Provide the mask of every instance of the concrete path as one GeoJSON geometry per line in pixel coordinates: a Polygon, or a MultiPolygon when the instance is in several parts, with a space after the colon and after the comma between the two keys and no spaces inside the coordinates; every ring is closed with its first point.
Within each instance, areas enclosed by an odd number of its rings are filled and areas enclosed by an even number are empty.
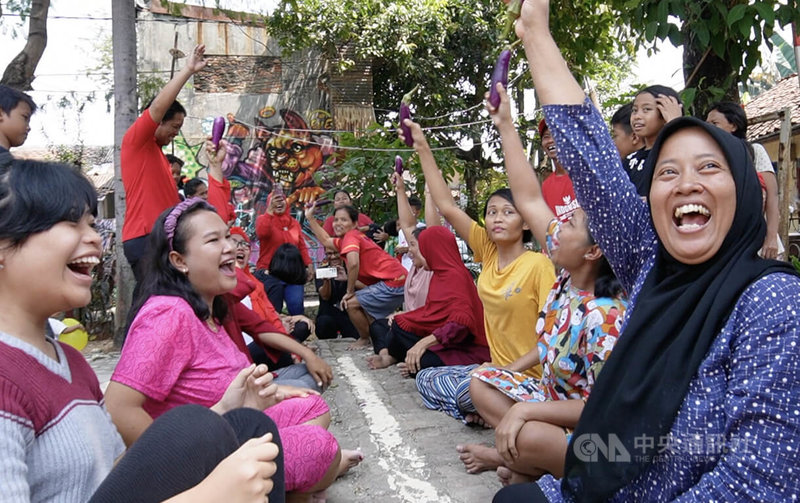
{"type": "MultiPolygon", "coordinates": [[[[366,455],[363,463],[337,481],[327,492],[329,503],[357,502],[406,503],[467,503],[490,502],[500,485],[493,471],[473,476],[466,473],[455,449],[457,443],[481,442],[492,443],[493,431],[470,428],[442,413],[428,410],[423,406],[413,380],[400,378],[396,367],[373,371],[367,368],[365,358],[371,351],[345,351],[351,340],[315,341],[319,348],[319,353],[335,370],[334,384],[323,394],[332,409],[333,422],[330,428],[343,448],[352,449],[358,448],[366,455]]],[[[104,390],[118,358],[118,353],[95,351],[87,354],[87,358],[95,370],[104,390]]]]}

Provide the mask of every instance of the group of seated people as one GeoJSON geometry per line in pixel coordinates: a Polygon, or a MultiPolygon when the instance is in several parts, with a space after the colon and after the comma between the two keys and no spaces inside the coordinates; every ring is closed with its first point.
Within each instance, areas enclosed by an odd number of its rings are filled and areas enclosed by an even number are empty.
{"type": "MultiPolygon", "coordinates": [[[[756,149],[734,135],[738,125],[717,107],[707,122],[681,115],[679,101],[662,87],[644,89],[633,102],[629,124],[644,148],[623,155],[624,135],[614,127],[614,141],[602,117],[570,73],[550,33],[548,0],[525,0],[516,25],[545,114],[540,131],[559,178],[548,185],[573,191],[578,205],[550,204],[520,142],[505,89],[498,83],[499,106],[486,108],[500,137],[509,186],[488,195],[480,224],[456,205],[419,124],[406,120],[427,183],[424,227],[418,225],[401,176],[392,174],[398,205],[398,224],[407,242],[408,268],[363,233],[368,224],[351,204],[336,204],[327,229],[315,219],[315,204],[306,208],[306,217],[334,272],[319,280],[320,310],[316,325],[303,315],[303,287],[315,274],[299,223],[289,214],[285,194],[275,189],[255,227],[261,250],[253,272],[250,266],[250,235],[230,225],[227,210],[192,197],[164,209],[149,230],[121,357],[104,396],[90,367],[76,350],[52,340],[42,329],[49,315],[85,305],[90,300],[91,272],[101,252],[93,225],[98,197],[90,182],[78,170],[61,164],[20,161],[0,151],[0,380],[3,396],[0,420],[0,488],[14,501],[248,501],[321,500],[334,480],[363,459],[359,452],[342,449],[330,431],[331,411],[321,394],[333,379],[333,369],[302,342],[313,332],[354,337],[353,349],[373,347],[366,364],[374,370],[397,365],[401,375],[413,377],[424,404],[469,424],[494,428],[495,445],[456,445],[468,473],[494,469],[506,486],[494,501],[791,501],[800,494],[796,476],[800,438],[796,397],[800,383],[797,352],[799,275],[789,264],[767,259],[778,254],[764,211],[771,185],[755,171],[756,149]],[[453,230],[467,242],[482,270],[476,283],[463,263],[453,230]],[[525,246],[534,237],[542,253],[525,246]]],[[[206,142],[211,172],[220,173],[226,146],[206,142]]]]}

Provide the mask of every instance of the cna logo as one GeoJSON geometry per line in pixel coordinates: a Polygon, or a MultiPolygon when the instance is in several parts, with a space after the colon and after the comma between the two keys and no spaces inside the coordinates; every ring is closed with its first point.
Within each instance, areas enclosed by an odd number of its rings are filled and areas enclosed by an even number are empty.
{"type": "Polygon", "coordinates": [[[599,434],[591,434],[583,434],[575,438],[573,442],[573,450],[575,455],[580,461],[587,462],[597,462],[600,456],[611,462],[630,462],[631,458],[630,454],[616,434],[610,433],[606,443],[599,434]]]}

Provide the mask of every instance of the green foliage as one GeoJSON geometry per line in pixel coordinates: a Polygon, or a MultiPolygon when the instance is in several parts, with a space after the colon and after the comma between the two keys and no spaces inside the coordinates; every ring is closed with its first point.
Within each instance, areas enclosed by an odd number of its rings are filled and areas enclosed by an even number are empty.
{"type": "MultiPolygon", "coordinates": [[[[655,48],[658,41],[670,40],[676,46],[683,45],[685,50],[691,48],[703,55],[703,59],[713,56],[724,67],[714,75],[705,75],[702,71],[696,72],[690,82],[686,82],[685,103],[690,109],[694,102],[706,103],[724,98],[737,99],[730,93],[735,91],[737,83],[746,84],[760,60],[760,46],[765,39],[769,45],[776,23],[783,27],[794,21],[800,21],[800,13],[794,0],[759,0],[752,2],[745,0],[707,0],[700,2],[693,0],[611,0],[610,4],[629,22],[634,41],[637,45],[655,48]]],[[[684,61],[696,65],[698,61],[687,60],[686,55],[684,61]]]]}
{"type": "MultiPolygon", "coordinates": [[[[347,69],[358,57],[372,62],[374,104],[378,121],[382,124],[397,120],[396,112],[402,95],[419,83],[420,89],[413,98],[412,111],[424,127],[473,122],[481,118],[479,114],[497,56],[508,42],[500,40],[505,4],[496,0],[461,2],[453,0],[280,0],[267,24],[268,31],[288,53],[308,48],[320,49],[338,69],[347,69]],[[426,118],[466,109],[471,112],[430,119],[426,118]]],[[[552,23],[555,37],[578,79],[589,78],[610,90],[618,86],[632,56],[633,45],[621,41],[619,34],[625,29],[617,16],[599,0],[571,0],[569,9],[554,9],[552,23]]],[[[468,212],[475,217],[484,188],[505,183],[496,168],[496,144],[489,148],[479,146],[484,135],[493,133],[491,125],[480,124],[444,130],[431,139],[432,143],[451,146],[470,138],[478,147],[469,152],[452,151],[453,172],[459,174],[466,188],[468,212]]],[[[346,155],[345,168],[356,173],[376,164],[376,155],[357,151],[346,155]]],[[[511,62],[510,80],[520,77],[515,86],[531,85],[522,50],[516,50],[511,62]]],[[[359,194],[386,194],[385,187],[377,184],[368,191],[366,185],[354,187],[359,194]]],[[[387,168],[385,180],[394,155],[390,153],[381,161],[387,168]]],[[[399,146],[392,134],[378,143],[399,146]]],[[[378,140],[368,135],[354,140],[366,143],[378,140]]]]}
{"type": "MultiPolygon", "coordinates": [[[[398,139],[394,130],[374,123],[366,134],[356,135],[349,133],[339,135],[339,146],[345,147],[343,159],[332,176],[330,171],[316,174],[317,184],[331,188],[327,196],[332,199],[334,190],[340,188],[347,190],[350,194],[354,204],[378,224],[397,217],[396,200],[390,178],[394,168],[395,156],[400,155],[404,160],[404,165],[414,182],[405,184],[411,194],[423,199],[424,191],[424,182],[418,158],[398,139]]],[[[445,177],[450,178],[456,174],[459,162],[450,150],[434,151],[434,156],[445,177]]],[[[433,147],[439,146],[435,140],[430,140],[433,147]]]]}
{"type": "Polygon", "coordinates": [[[10,33],[12,38],[17,38],[26,34],[27,19],[30,14],[32,0],[9,0],[0,4],[0,28],[3,34],[10,33]],[[14,17],[3,16],[3,14],[14,14],[14,17]]]}

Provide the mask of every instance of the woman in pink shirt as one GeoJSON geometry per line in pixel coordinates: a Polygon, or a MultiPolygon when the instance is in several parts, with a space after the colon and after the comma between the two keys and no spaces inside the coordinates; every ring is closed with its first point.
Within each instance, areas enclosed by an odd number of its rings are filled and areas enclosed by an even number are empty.
{"type": "MultiPolygon", "coordinates": [[[[151,255],[145,259],[141,288],[131,312],[132,319],[123,351],[107,392],[108,409],[126,443],[132,444],[151,421],[179,404],[194,403],[217,409],[233,378],[250,363],[239,331],[225,331],[229,305],[223,296],[236,286],[235,253],[227,226],[211,206],[199,199],[189,199],[162,213],[151,234],[151,255]]],[[[276,403],[265,410],[278,426],[283,441],[287,491],[310,494],[324,490],[340,474],[361,459],[359,452],[340,450],[335,438],[326,429],[330,422],[328,406],[316,392],[305,389],[278,385],[276,403]]]]}

